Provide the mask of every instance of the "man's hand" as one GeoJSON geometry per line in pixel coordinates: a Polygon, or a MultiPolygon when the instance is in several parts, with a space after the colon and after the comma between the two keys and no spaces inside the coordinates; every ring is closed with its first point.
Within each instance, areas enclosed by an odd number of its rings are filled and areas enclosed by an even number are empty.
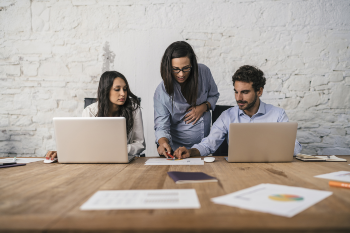
{"type": "Polygon", "coordinates": [[[191,150],[189,150],[185,147],[179,147],[176,151],[175,149],[174,156],[178,159],[187,158],[191,156],[190,151],[191,150]]]}
{"type": "Polygon", "coordinates": [[[184,120],[186,124],[188,124],[194,121],[193,126],[196,123],[207,109],[207,105],[205,103],[194,107],[192,107],[188,108],[187,111],[188,113],[185,115],[184,120]]]}
{"type": "Polygon", "coordinates": [[[162,155],[166,157],[167,159],[168,157],[168,156],[166,152],[171,153],[171,148],[169,144],[169,142],[167,138],[161,138],[158,140],[159,148],[158,146],[157,150],[160,156],[161,155],[162,155]]]}
{"type": "Polygon", "coordinates": [[[48,151],[46,155],[46,159],[51,160],[52,160],[57,157],[57,151],[48,151]]]}

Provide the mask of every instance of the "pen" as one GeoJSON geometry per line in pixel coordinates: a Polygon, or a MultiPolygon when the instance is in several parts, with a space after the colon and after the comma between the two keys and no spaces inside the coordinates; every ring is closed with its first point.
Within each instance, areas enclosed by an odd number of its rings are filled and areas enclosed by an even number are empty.
{"type": "Polygon", "coordinates": [[[169,153],[167,152],[165,153],[173,159],[175,159],[174,156],[173,156],[169,153]]]}
{"type": "Polygon", "coordinates": [[[333,181],[329,181],[329,186],[337,187],[350,188],[350,183],[345,183],[333,181]]]}

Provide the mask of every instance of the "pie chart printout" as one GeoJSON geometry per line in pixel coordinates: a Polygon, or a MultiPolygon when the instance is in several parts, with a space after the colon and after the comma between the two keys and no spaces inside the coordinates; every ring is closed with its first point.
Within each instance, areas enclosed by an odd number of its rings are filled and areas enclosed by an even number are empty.
{"type": "Polygon", "coordinates": [[[287,202],[300,201],[304,200],[304,198],[300,196],[296,195],[286,194],[274,194],[276,195],[271,195],[270,194],[269,199],[276,201],[287,202]]]}

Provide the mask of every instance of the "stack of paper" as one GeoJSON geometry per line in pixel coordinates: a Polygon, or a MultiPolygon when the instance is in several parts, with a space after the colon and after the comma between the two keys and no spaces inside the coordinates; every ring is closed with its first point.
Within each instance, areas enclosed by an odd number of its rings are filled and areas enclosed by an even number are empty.
{"type": "Polygon", "coordinates": [[[319,161],[336,162],[345,162],[348,160],[340,158],[335,156],[336,155],[326,156],[315,156],[303,154],[297,154],[296,159],[298,159],[304,161],[319,161]]]}
{"type": "Polygon", "coordinates": [[[219,197],[213,198],[211,199],[214,203],[219,204],[242,208],[245,209],[273,214],[288,217],[292,217],[297,214],[322,200],[331,195],[333,192],[315,190],[311,189],[271,184],[261,184],[243,190],[219,197]]]}
{"type": "Polygon", "coordinates": [[[145,163],[145,165],[204,165],[204,161],[200,158],[195,158],[177,159],[176,160],[164,158],[149,158],[145,163]]]}
{"type": "MultiPolygon", "coordinates": [[[[45,160],[42,158],[16,158],[16,163],[29,163],[34,162],[41,161],[45,160]]],[[[7,158],[3,159],[0,159],[0,163],[8,163],[13,162],[13,158],[7,158]]]]}
{"type": "Polygon", "coordinates": [[[81,210],[100,210],[123,209],[196,209],[200,208],[200,204],[195,189],[165,189],[163,190],[119,190],[99,191],[94,194],[91,198],[80,207],[81,210]]]}

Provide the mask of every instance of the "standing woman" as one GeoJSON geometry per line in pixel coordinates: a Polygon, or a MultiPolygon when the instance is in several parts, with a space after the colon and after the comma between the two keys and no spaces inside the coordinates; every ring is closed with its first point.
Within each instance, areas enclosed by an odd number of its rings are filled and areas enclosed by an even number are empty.
{"type": "Polygon", "coordinates": [[[168,157],[166,152],[171,153],[172,150],[176,150],[179,146],[184,146],[189,149],[208,135],[210,131],[211,115],[209,111],[210,109],[214,110],[217,101],[219,97],[219,93],[209,68],[202,64],[198,64],[195,53],[190,45],[184,41],[173,42],[166,50],[161,61],[161,75],[163,80],[156,89],[154,96],[154,120],[156,141],[158,145],[158,154],[168,157]]]}
{"type": "MultiPolygon", "coordinates": [[[[127,81],[123,74],[115,71],[108,71],[103,73],[100,79],[97,93],[98,97],[97,102],[90,105],[85,108],[82,113],[82,117],[125,117],[126,121],[127,135],[127,143],[128,155],[140,154],[145,148],[145,143],[141,111],[139,102],[137,98],[131,91],[127,81]]],[[[46,159],[54,159],[57,155],[57,151],[49,151],[46,155],[46,159]]]]}

